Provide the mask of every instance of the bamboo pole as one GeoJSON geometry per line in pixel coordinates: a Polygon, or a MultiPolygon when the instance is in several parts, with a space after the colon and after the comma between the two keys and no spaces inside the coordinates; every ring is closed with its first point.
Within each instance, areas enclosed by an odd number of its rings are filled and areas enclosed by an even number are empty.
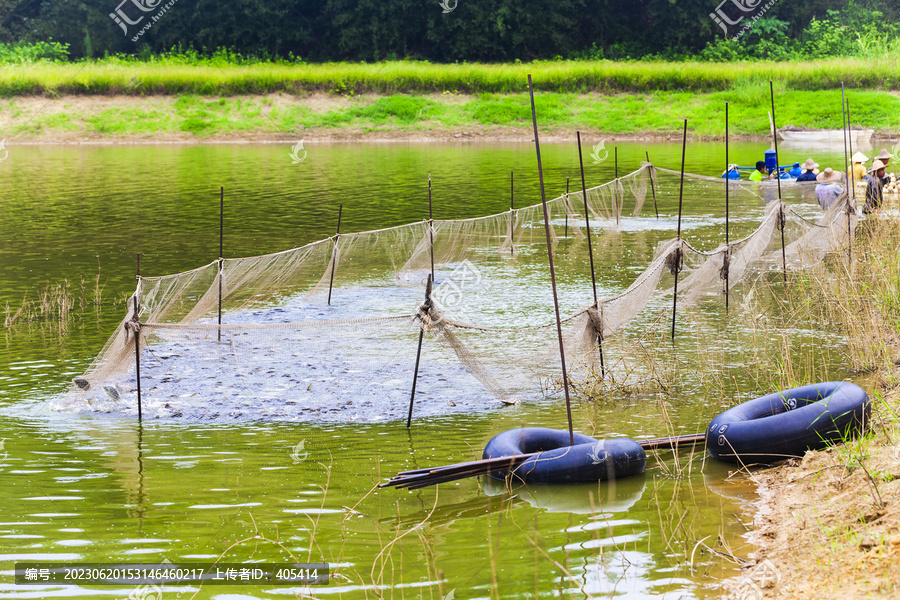
{"type": "MultiPolygon", "coordinates": [[[[847,227],[848,233],[848,261],[852,262],[852,247],[851,224],[851,211],[852,207],[855,203],[855,186],[851,176],[848,181],[850,189],[847,201],[847,207],[848,223],[847,227]],[[854,201],[851,205],[851,197],[854,201]]],[[[846,106],[847,134],[849,152],[852,158],[852,125],[849,106],[849,99],[846,99],[846,106]]]]}
{"type": "Polygon", "coordinates": [[[428,175],[428,192],[429,214],[429,225],[430,247],[431,273],[431,280],[434,281],[434,240],[432,201],[432,180],[430,172],[428,175]]]}
{"type": "Polygon", "coordinates": [[[771,112],[773,139],[776,158],[776,176],[778,195],[780,217],[781,247],[783,262],[783,277],[785,282],[787,282],[786,262],[786,256],[784,236],[785,218],[782,197],[780,172],[778,166],[779,157],[778,153],[777,134],[775,111],[773,82],[770,79],[770,86],[771,112]]]}
{"type": "Polygon", "coordinates": [[[332,261],[330,277],[329,288],[327,303],[330,306],[332,295],[334,276],[336,265],[337,252],[340,232],[340,228],[342,216],[342,202],[339,206],[339,212],[333,249],[332,261]]]}
{"type": "MultiPolygon", "coordinates": [[[[399,473],[386,482],[379,484],[380,488],[390,487],[416,489],[469,477],[501,471],[510,471],[515,469],[530,458],[538,456],[540,452],[477,460],[437,467],[417,469],[399,473]]],[[[706,437],[705,433],[650,439],[638,441],[640,446],[646,450],[659,449],[676,449],[684,445],[701,443],[705,442],[706,437]]]]}
{"type": "MultiPolygon", "coordinates": [[[[730,190],[729,163],[729,133],[728,110],[728,103],[726,100],[725,107],[725,159],[726,164],[725,177],[725,214],[726,218],[725,225],[726,251],[726,255],[730,261],[729,214],[729,194],[730,190]]],[[[730,288],[729,284],[730,264],[725,273],[725,304],[727,313],[729,306],[729,294],[730,288]]]]}
{"type": "Polygon", "coordinates": [[[514,234],[514,221],[515,217],[514,208],[514,172],[512,169],[510,172],[510,218],[509,227],[510,249],[511,256],[514,256],[514,242],[513,238],[514,234]]]}
{"type": "MultiPolygon", "coordinates": [[[[424,332],[424,318],[420,329],[414,371],[414,375],[411,392],[406,428],[410,429],[417,383],[424,332]]],[[[433,277],[429,276],[426,286],[425,298],[425,302],[421,308],[422,312],[427,315],[432,305],[431,297],[433,281],[433,277]]]]}
{"type": "Polygon", "coordinates": [[[132,327],[133,331],[135,344],[136,375],[136,388],[137,394],[138,418],[140,423],[142,420],[142,400],[141,387],[140,364],[140,336],[139,303],[138,296],[140,292],[140,281],[141,277],[140,272],[140,262],[141,254],[137,253],[137,275],[138,283],[137,290],[134,297],[134,313],[132,321],[137,325],[132,327]]]}
{"type": "MultiPolygon", "coordinates": [[[[651,175],[650,180],[650,185],[654,202],[654,208],[657,220],[659,217],[656,194],[655,192],[655,188],[652,177],[651,175]]],[[[645,151],[645,155],[647,163],[650,164],[649,153],[648,151],[645,151]]]]}
{"type": "Polygon", "coordinates": [[[566,179],[566,190],[564,203],[565,223],[565,228],[564,237],[567,237],[568,233],[568,200],[570,183],[570,179],[568,176],[566,179]]]}
{"type": "MultiPolygon", "coordinates": [[[[595,272],[592,248],[591,231],[590,227],[585,178],[582,149],[580,131],[576,131],[582,187],[583,196],[587,238],[594,302],[594,307],[599,311],[600,309],[597,292],[595,272]]],[[[605,378],[605,368],[602,341],[602,322],[601,329],[598,333],[598,344],[601,367],[601,379],[605,378]]]]}
{"type": "Polygon", "coordinates": [[[618,226],[620,224],[619,205],[618,191],[619,189],[618,166],[617,151],[617,145],[614,148],[614,173],[615,177],[614,190],[614,199],[616,215],[616,222],[618,226]]]}
{"type": "Polygon", "coordinates": [[[217,332],[218,341],[221,342],[222,307],[223,277],[224,260],[223,253],[224,215],[224,187],[220,187],[220,244],[219,261],[218,284],[218,334],[217,332]]]}
{"type": "Polygon", "coordinates": [[[677,233],[677,240],[678,246],[676,249],[676,262],[673,303],[672,322],[671,338],[674,342],[675,337],[676,317],[678,281],[682,258],[681,241],[680,237],[683,201],[683,191],[685,164],[687,128],[687,119],[685,119],[683,133],[683,146],[681,166],[681,176],[679,196],[679,203],[677,233]]]}
{"type": "Polygon", "coordinates": [[[849,114],[849,106],[845,103],[844,82],[842,81],[841,91],[843,96],[841,96],[843,127],[842,131],[844,140],[845,168],[845,172],[848,176],[848,184],[850,188],[847,201],[848,205],[847,209],[848,217],[848,262],[852,262],[852,247],[851,224],[850,209],[851,211],[850,193],[855,200],[855,185],[852,166],[852,148],[848,156],[848,143],[850,136],[848,128],[849,114]]]}
{"type": "Polygon", "coordinates": [[[536,111],[531,74],[528,74],[528,81],[533,123],[534,137],[537,159],[544,218],[547,247],[555,311],[564,389],[569,432],[570,436],[570,445],[574,445],[574,435],[572,421],[568,378],[566,366],[560,314],[557,292],[551,239],[549,218],[542,169],[539,138],[536,115],[536,111]]]}

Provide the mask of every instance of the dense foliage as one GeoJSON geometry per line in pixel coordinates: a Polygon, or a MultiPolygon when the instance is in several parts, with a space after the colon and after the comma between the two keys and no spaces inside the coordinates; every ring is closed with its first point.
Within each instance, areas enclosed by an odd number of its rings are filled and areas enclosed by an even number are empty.
{"type": "Polygon", "coordinates": [[[405,0],[124,0],[2,0],[0,10],[0,61],[11,63],[60,57],[59,48],[48,44],[36,47],[32,43],[54,40],[68,46],[71,58],[100,57],[121,53],[146,59],[164,52],[190,57],[192,49],[207,57],[219,48],[230,48],[230,60],[376,61],[408,58],[438,62],[474,61],[491,62],[560,58],[621,59],[657,58],[678,60],[689,56],[706,60],[818,58],[828,56],[866,56],[896,49],[900,8],[895,0],[797,0],[777,2],[738,39],[733,39],[737,26],[730,28],[728,38],[710,16],[719,6],[717,0],[553,0],[441,0],[405,0]],[[118,10],[128,19],[139,22],[133,25],[117,24],[110,15],[118,10]],[[154,15],[160,18],[138,36],[154,15]]]}

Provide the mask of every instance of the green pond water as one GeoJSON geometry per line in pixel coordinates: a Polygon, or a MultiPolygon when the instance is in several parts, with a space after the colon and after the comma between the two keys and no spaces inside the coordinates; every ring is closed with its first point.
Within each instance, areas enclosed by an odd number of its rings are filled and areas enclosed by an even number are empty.
{"type": "MultiPolygon", "coordinates": [[[[124,301],[134,288],[135,253],[141,252],[143,275],[174,273],[209,263],[218,256],[218,187],[225,186],[225,257],[256,255],[292,248],[331,235],[343,203],[342,232],[369,230],[427,219],[427,174],[433,175],[435,219],[464,218],[501,212],[509,207],[509,171],[514,170],[517,207],[540,201],[532,145],[307,144],[307,159],[292,165],[287,145],[12,146],[0,167],[0,309],[7,317],[50,285],[67,281],[77,303],[67,321],[43,320],[3,327],[0,343],[0,591],[4,597],[167,598],[450,598],[612,597],[617,598],[707,598],[722,594],[722,580],[740,574],[740,560],[754,551],[746,536],[752,530],[754,485],[697,450],[650,452],[645,475],[608,484],[506,488],[487,479],[470,479],[421,490],[376,489],[376,485],[399,471],[475,459],[492,435],[523,424],[563,428],[567,418],[558,397],[505,407],[486,400],[484,409],[415,419],[409,432],[402,421],[330,422],[137,420],[100,414],[61,414],[45,409],[89,365],[124,314],[124,301]],[[126,586],[13,584],[13,564],[27,559],[77,563],[213,561],[223,555],[226,562],[328,562],[336,574],[329,585],[313,587],[212,586],[155,590],[126,586]]],[[[658,352],[679,358],[674,372],[660,374],[668,389],[615,388],[598,400],[574,397],[574,429],[596,437],[649,437],[701,431],[711,417],[734,403],[773,391],[781,349],[814,374],[842,380],[840,335],[831,328],[783,313],[781,294],[792,293],[774,272],[769,294],[736,287],[728,313],[721,298],[711,298],[680,318],[677,339],[658,352]],[[768,325],[760,329],[753,307],[764,308],[768,325]]],[[[656,242],[676,236],[677,187],[660,190],[658,220],[649,196],[640,218],[630,218],[615,236],[597,234],[597,280],[604,295],[623,290],[648,263],[656,242]]],[[[724,206],[707,193],[684,198],[684,237],[695,246],[711,250],[723,240],[724,206]]],[[[557,246],[562,310],[572,311],[590,296],[585,243],[572,237],[557,246]]],[[[542,146],[548,197],[579,186],[577,154],[573,145],[542,146]]],[[[610,361],[633,353],[643,330],[669,328],[660,303],[607,342],[610,361]]],[[[646,150],[657,165],[677,169],[682,146],[619,144],[619,174],[638,168],[646,150]]],[[[696,142],[688,147],[687,171],[709,175],[722,172],[724,145],[696,142]]],[[[744,195],[732,203],[732,238],[751,232],[763,215],[764,199],[744,195]]],[[[545,276],[520,281],[509,296],[526,298],[549,319],[553,315],[545,276]]],[[[843,164],[843,152],[783,149],[784,163],[815,156],[822,166],[843,164]]],[[[732,161],[750,165],[766,149],[755,143],[732,146],[732,161]]],[[[612,178],[613,157],[601,164],[588,163],[588,186],[612,178]]],[[[810,217],[817,215],[815,202],[798,196],[787,200],[810,217]]],[[[426,368],[418,384],[427,403],[429,374],[426,368]]],[[[415,346],[390,351],[411,362],[415,346]]],[[[664,339],[659,335],[642,338],[647,349],[664,339]]],[[[215,392],[202,388],[196,392],[213,402],[215,392]]],[[[413,374],[397,386],[406,394],[413,374]]]]}

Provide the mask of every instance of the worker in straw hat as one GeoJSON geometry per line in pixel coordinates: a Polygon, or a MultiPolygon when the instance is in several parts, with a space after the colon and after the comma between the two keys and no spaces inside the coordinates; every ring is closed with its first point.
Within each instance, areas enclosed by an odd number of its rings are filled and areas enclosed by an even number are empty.
{"type": "Polygon", "coordinates": [[[869,171],[869,179],[866,190],[865,203],[863,209],[863,214],[869,214],[878,210],[881,206],[883,199],[883,190],[886,170],[884,164],[881,160],[875,159],[869,171]]]}
{"type": "Polygon", "coordinates": [[[851,158],[851,165],[848,169],[848,178],[852,179],[852,184],[855,184],[866,179],[866,171],[865,164],[869,159],[862,152],[857,151],[851,158]]]}
{"type": "Polygon", "coordinates": [[[893,155],[889,153],[886,149],[882,149],[879,153],[875,158],[876,160],[881,161],[884,167],[887,168],[893,155]]]}
{"type": "Polygon", "coordinates": [[[844,187],[840,184],[844,181],[840,172],[836,172],[832,168],[827,167],[815,178],[818,183],[815,190],[815,194],[818,201],[823,210],[827,210],[830,206],[841,198],[845,193],[844,187]]]}
{"type": "Polygon", "coordinates": [[[806,181],[811,182],[816,181],[816,173],[813,172],[819,166],[812,158],[808,158],[802,166],[802,172],[796,179],[797,182],[804,182],[806,181]]]}

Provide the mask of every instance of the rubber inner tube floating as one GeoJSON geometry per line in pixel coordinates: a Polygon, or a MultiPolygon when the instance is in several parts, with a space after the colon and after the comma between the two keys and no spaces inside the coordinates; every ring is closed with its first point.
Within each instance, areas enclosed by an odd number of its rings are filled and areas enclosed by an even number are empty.
{"type": "Polygon", "coordinates": [[[580,434],[574,434],[575,446],[570,445],[569,431],[544,428],[521,428],[503,432],[492,438],[484,449],[483,459],[491,459],[539,452],[513,469],[490,472],[490,476],[496,479],[503,479],[510,475],[526,483],[554,484],[559,483],[580,483],[618,479],[643,473],[646,465],[646,452],[636,441],[626,438],[599,440],[580,434]]]}
{"type": "Polygon", "coordinates": [[[870,415],[870,405],[866,392],[857,385],[847,382],[825,382],[791,389],[771,394],[743,403],[724,412],[711,421],[706,433],[706,446],[713,458],[732,463],[769,463],[801,456],[808,450],[820,449],[864,430],[870,415]]]}

